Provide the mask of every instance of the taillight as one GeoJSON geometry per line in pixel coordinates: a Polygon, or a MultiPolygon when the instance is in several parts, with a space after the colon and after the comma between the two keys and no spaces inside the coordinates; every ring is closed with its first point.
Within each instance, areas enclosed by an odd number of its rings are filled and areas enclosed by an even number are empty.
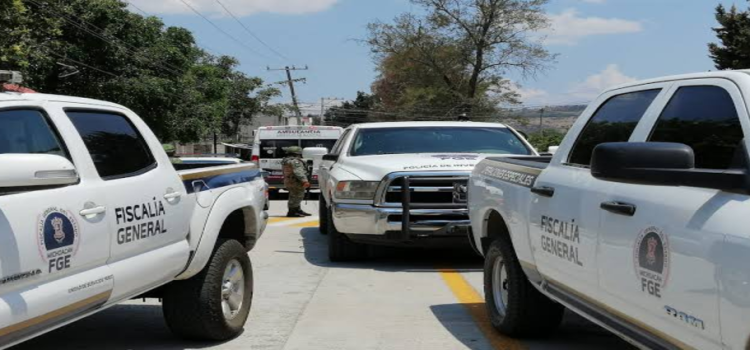
{"type": "Polygon", "coordinates": [[[259,165],[259,163],[260,159],[258,155],[252,155],[251,158],[251,162],[256,163],[254,164],[259,165]]]}

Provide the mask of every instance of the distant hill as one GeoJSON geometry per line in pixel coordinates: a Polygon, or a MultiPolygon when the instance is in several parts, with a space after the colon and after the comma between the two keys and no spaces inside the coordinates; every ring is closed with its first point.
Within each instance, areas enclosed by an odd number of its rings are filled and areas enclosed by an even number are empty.
{"type": "MultiPolygon", "coordinates": [[[[545,129],[554,129],[559,131],[566,132],[585,109],[587,105],[564,105],[560,106],[554,106],[544,107],[542,126],[545,129]]],[[[506,116],[509,116],[513,119],[506,119],[504,122],[520,130],[527,132],[535,132],[539,130],[539,118],[543,108],[525,108],[508,110],[506,116]]]]}

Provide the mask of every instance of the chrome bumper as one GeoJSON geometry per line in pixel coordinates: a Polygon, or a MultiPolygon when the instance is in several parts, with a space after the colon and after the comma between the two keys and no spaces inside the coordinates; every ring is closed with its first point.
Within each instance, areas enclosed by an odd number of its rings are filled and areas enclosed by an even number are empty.
{"type": "MultiPolygon", "coordinates": [[[[384,235],[388,232],[397,232],[402,231],[403,223],[401,219],[392,218],[398,216],[403,217],[404,212],[402,208],[375,207],[371,205],[355,204],[333,204],[333,221],[338,231],[348,234],[384,235]]],[[[421,216],[430,218],[425,220],[411,220],[410,225],[411,234],[417,236],[425,236],[447,234],[456,229],[469,229],[470,223],[468,216],[468,209],[409,209],[409,217],[421,216]],[[465,216],[466,220],[445,219],[440,217],[447,215],[456,216],[465,216]]]]}

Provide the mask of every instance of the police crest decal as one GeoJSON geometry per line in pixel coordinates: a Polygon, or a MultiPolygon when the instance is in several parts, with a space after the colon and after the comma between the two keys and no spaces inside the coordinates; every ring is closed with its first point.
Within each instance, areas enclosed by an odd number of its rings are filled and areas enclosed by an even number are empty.
{"type": "Polygon", "coordinates": [[[641,285],[641,291],[657,298],[661,298],[662,291],[666,288],[669,276],[670,260],[669,246],[668,239],[659,228],[653,227],[648,227],[640,233],[634,246],[634,264],[636,275],[641,285]]]}
{"type": "Polygon", "coordinates": [[[48,265],[48,272],[52,273],[70,268],[72,259],[77,252],[80,241],[80,234],[78,224],[74,216],[67,211],[56,207],[51,207],[44,211],[44,213],[39,216],[37,234],[38,244],[41,257],[48,265]]]}

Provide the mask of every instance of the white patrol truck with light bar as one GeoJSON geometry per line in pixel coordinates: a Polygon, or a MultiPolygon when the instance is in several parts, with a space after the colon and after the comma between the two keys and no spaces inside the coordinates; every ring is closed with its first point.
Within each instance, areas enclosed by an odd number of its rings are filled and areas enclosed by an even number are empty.
{"type": "Polygon", "coordinates": [[[165,320],[173,332],[186,338],[209,340],[227,340],[241,333],[249,313],[253,291],[252,268],[247,253],[253,247],[265,228],[267,215],[264,211],[266,186],[256,166],[249,163],[200,167],[192,161],[188,170],[175,170],[161,144],[143,121],[129,109],[112,103],[74,97],[0,92],[0,200],[0,348],[4,348],[60,327],[134,297],[162,298],[165,320]]]}
{"type": "MultiPolygon", "coordinates": [[[[265,174],[265,179],[269,183],[271,196],[275,195],[279,189],[284,189],[284,179],[281,162],[287,155],[286,148],[296,146],[306,149],[311,148],[322,148],[331,149],[343,132],[343,128],[331,126],[268,126],[259,128],[255,133],[251,160],[257,164],[265,174]]],[[[318,177],[317,168],[312,168],[311,181],[312,188],[318,188],[318,177]]],[[[304,159],[309,162],[314,159],[304,159]]]]}
{"type": "Polygon", "coordinates": [[[603,93],[583,112],[552,157],[489,157],[478,164],[470,177],[468,198],[474,241],[485,256],[485,298],[491,322],[500,332],[513,336],[527,336],[548,333],[558,326],[565,306],[640,347],[652,349],[746,349],[750,344],[750,164],[748,156],[750,71],[726,71],[667,77],[618,86],[603,93]]]}
{"type": "Polygon", "coordinates": [[[536,152],[518,132],[501,124],[464,122],[398,122],[353,125],[347,129],[329,154],[325,155],[321,164],[320,231],[329,235],[329,257],[333,262],[365,258],[367,254],[367,245],[452,247],[464,245],[468,247],[469,220],[466,201],[466,187],[469,173],[482,158],[489,156],[500,157],[514,155],[537,156],[536,152]]]}

